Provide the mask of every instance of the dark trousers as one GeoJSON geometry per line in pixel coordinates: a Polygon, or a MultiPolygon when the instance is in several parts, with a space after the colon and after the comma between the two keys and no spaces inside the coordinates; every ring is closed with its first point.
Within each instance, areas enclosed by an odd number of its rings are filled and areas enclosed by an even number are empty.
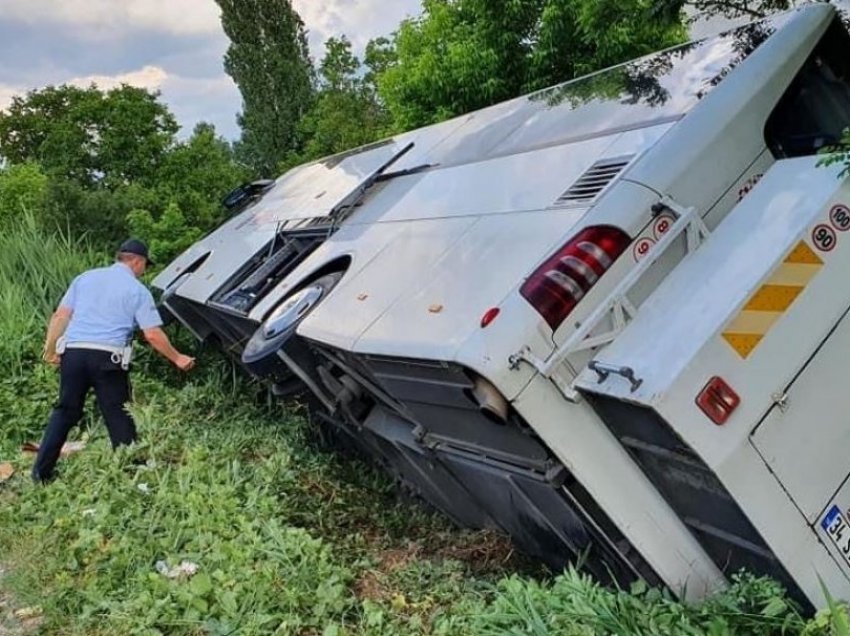
{"type": "Polygon", "coordinates": [[[67,349],[61,358],[59,399],[53,410],[46,428],[32,472],[33,480],[46,481],[51,479],[62,448],[71,430],[82,418],[85,401],[89,390],[93,388],[114,448],[132,442],[137,438],[135,424],[124,406],[130,399],[129,373],[111,359],[111,353],[104,351],[80,349],[67,349]]]}

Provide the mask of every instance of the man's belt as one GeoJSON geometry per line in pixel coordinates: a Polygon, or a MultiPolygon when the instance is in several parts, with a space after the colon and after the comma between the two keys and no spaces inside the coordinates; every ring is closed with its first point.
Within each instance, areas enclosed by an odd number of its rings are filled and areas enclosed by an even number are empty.
{"type": "Polygon", "coordinates": [[[125,371],[129,369],[130,364],[132,357],[132,345],[128,345],[124,347],[120,347],[99,343],[78,341],[72,342],[66,342],[61,336],[56,345],[56,352],[61,355],[66,349],[77,349],[103,351],[111,354],[111,361],[116,364],[120,364],[121,368],[125,371]]]}
{"type": "Polygon", "coordinates": [[[65,345],[65,349],[83,349],[103,351],[111,353],[119,354],[119,355],[123,353],[124,348],[122,347],[113,346],[100,343],[86,342],[67,342],[65,345]]]}

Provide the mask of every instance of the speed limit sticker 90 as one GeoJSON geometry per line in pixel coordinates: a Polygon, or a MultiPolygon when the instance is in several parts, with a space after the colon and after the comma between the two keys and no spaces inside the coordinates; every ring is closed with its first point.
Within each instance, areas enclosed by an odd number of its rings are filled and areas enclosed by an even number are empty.
{"type": "Polygon", "coordinates": [[[842,232],[850,230],[850,209],[845,205],[839,204],[832,207],[830,211],[830,222],[835,229],[842,232]]]}
{"type": "Polygon", "coordinates": [[[837,236],[833,228],[825,224],[818,224],[812,231],[812,240],[815,246],[821,251],[828,252],[834,249],[837,243],[837,236]]]}

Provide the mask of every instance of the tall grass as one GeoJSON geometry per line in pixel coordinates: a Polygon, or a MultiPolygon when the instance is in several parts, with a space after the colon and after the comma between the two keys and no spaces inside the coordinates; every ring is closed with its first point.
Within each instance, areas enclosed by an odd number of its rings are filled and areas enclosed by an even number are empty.
{"type": "Polygon", "coordinates": [[[0,227],[0,358],[11,371],[20,372],[26,367],[36,362],[48,319],[73,277],[88,268],[108,260],[106,256],[95,251],[83,241],[56,234],[46,234],[31,215],[26,214],[7,220],[0,227]]]}

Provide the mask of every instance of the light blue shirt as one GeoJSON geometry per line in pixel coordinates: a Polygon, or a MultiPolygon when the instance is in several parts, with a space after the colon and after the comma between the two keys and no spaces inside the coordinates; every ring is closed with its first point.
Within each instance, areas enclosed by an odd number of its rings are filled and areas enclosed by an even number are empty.
{"type": "Polygon", "coordinates": [[[122,263],[116,263],[111,266],[87,271],[75,278],[60,302],[60,306],[74,311],[64,335],[67,343],[83,342],[122,347],[129,343],[135,328],[146,329],[162,326],[162,321],[151,293],[135,276],[129,266],[122,263]]]}

